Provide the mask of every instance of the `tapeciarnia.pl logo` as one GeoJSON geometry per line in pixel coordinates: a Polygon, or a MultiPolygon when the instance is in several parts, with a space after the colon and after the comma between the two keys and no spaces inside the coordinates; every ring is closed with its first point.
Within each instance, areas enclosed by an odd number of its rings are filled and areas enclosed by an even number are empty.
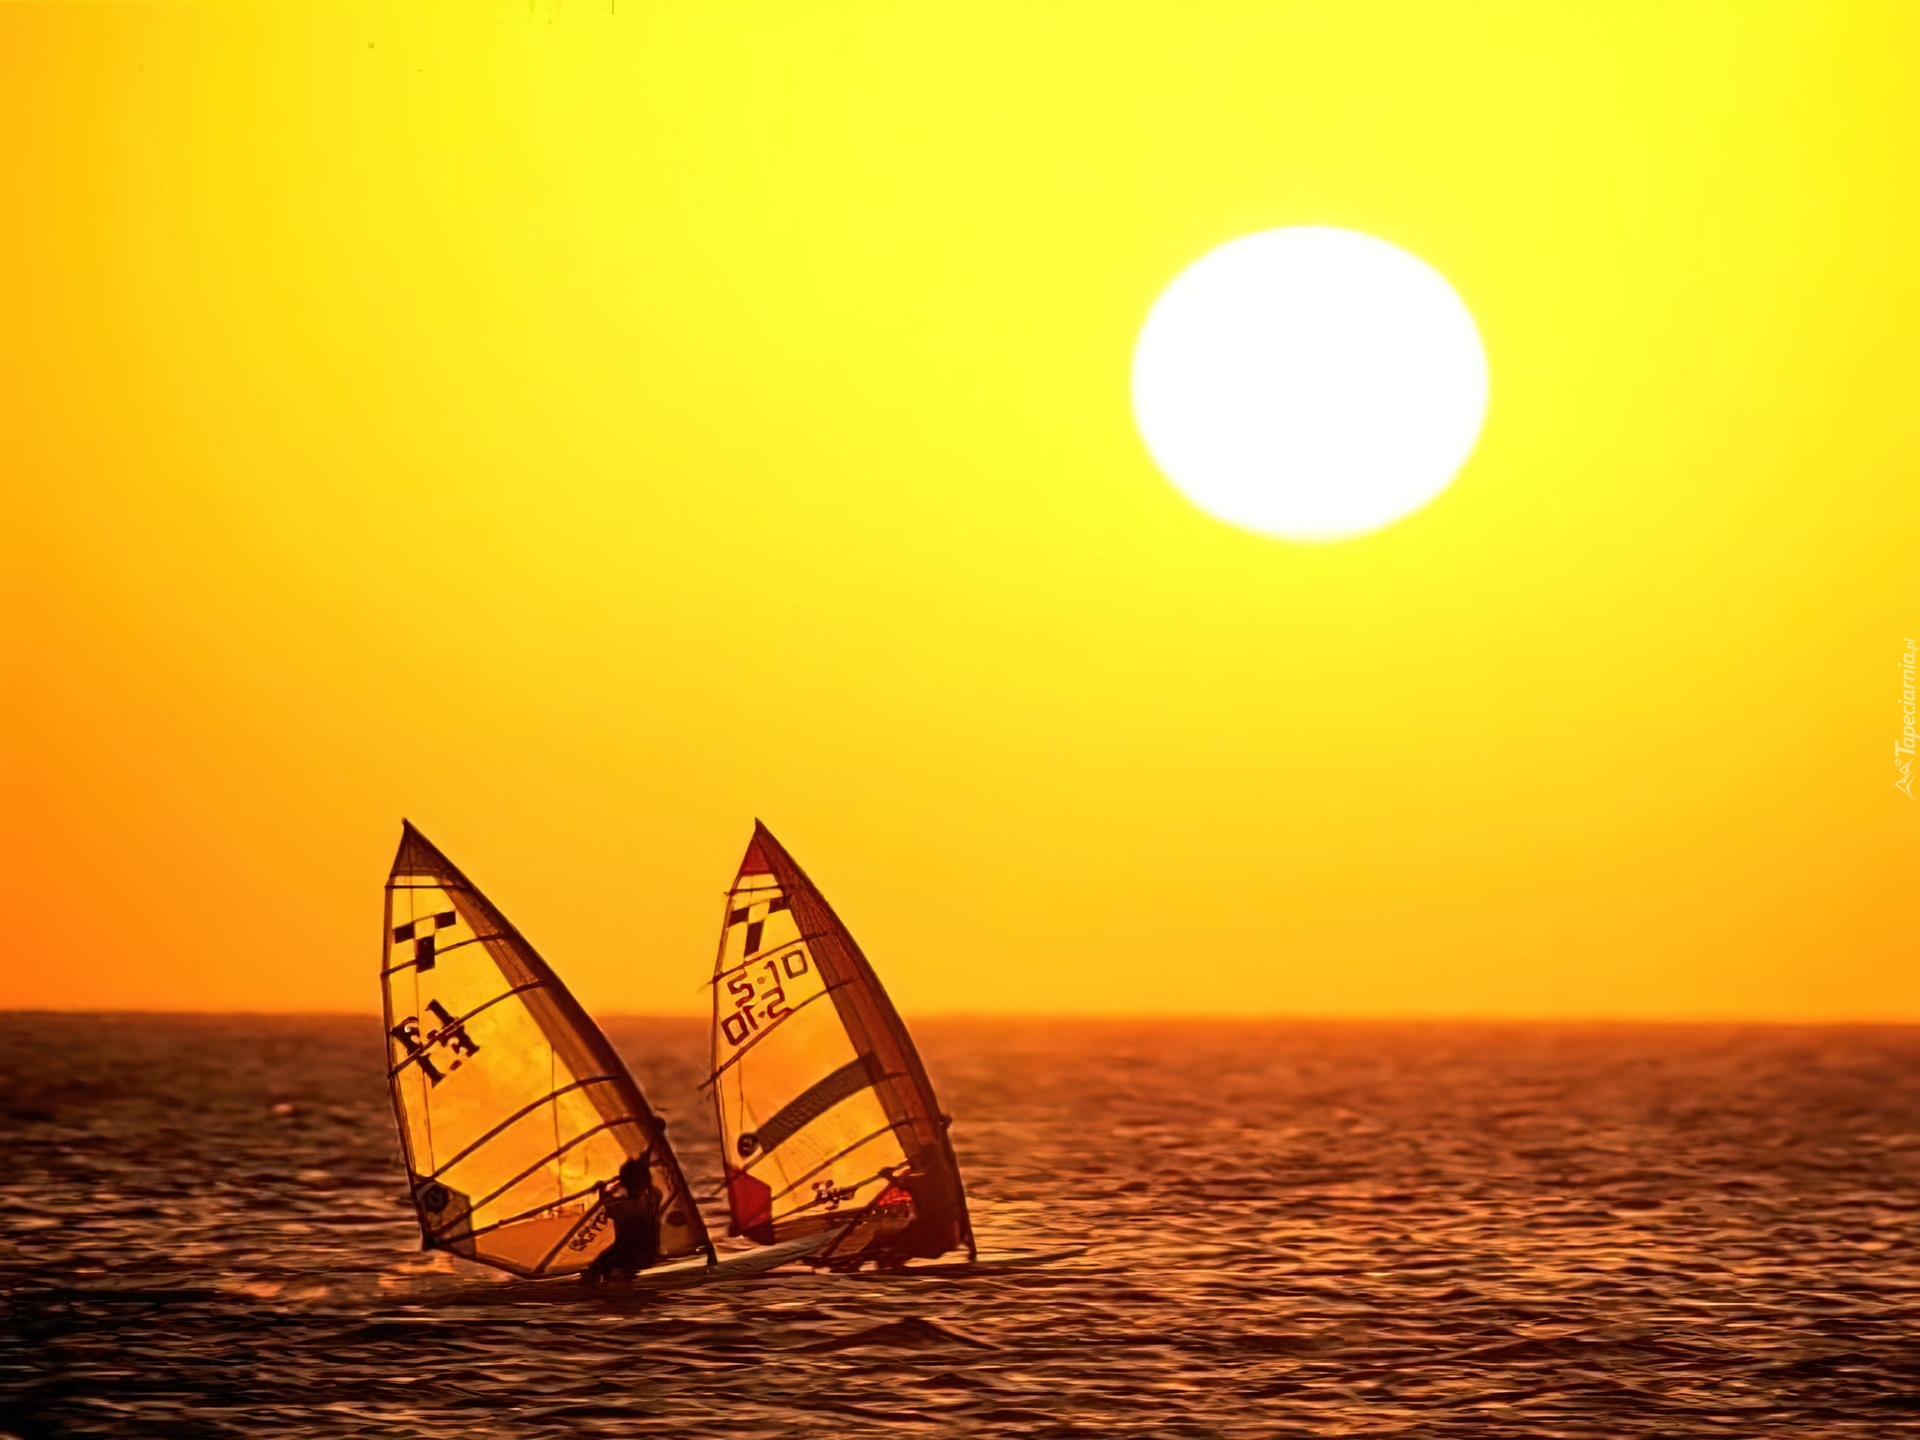
{"type": "Polygon", "coordinates": [[[1916,641],[1910,637],[1905,640],[1905,650],[1900,659],[1902,680],[1901,707],[1903,716],[1901,735],[1894,745],[1894,761],[1898,775],[1894,786],[1912,800],[1913,764],[1916,741],[1915,719],[1916,715],[1915,682],[1916,641]]]}

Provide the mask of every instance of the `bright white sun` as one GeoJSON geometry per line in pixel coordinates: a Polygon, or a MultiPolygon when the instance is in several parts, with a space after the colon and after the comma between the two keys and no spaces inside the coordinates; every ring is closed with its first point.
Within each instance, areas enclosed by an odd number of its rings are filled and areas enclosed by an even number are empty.
{"type": "Polygon", "coordinates": [[[1381,239],[1337,228],[1295,227],[1247,235],[1210,251],[1177,275],[1153,306],[1137,341],[1132,380],[1134,416],[1149,450],[1164,473],[1200,508],[1234,525],[1294,540],[1332,540],[1375,530],[1420,508],[1447,486],[1470,455],[1483,423],[1488,389],[1486,356],[1472,316],[1448,282],[1425,262],[1381,239]]]}

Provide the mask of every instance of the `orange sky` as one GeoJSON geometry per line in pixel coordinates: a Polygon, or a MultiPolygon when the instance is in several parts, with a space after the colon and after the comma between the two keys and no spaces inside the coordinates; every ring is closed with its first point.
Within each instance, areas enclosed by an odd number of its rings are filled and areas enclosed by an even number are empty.
{"type": "Polygon", "coordinates": [[[380,887],[405,814],[482,884],[595,1010],[697,1010],[725,887],[759,814],[834,900],[906,1010],[1920,1018],[1920,811],[1893,787],[1903,643],[1920,632],[1915,516],[1920,102],[1906,72],[1920,29],[1904,4],[1324,4],[560,5],[0,8],[0,435],[4,435],[5,1006],[374,1010],[380,887]],[[1127,365],[1146,308],[1181,266],[1237,234],[1309,222],[1379,234],[1437,266],[1474,312],[1487,347],[1493,402],[1476,456],[1433,506],[1371,537],[1313,547],[1260,538],[1202,516],[1154,471],[1128,414],[1127,365]]]}

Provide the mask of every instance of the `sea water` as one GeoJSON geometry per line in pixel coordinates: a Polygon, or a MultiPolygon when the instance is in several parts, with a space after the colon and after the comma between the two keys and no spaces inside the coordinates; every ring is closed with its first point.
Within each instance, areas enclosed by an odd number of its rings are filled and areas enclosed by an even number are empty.
{"type": "MultiPolygon", "coordinates": [[[[0,1016],[0,1432],[31,1440],[59,1436],[1262,1436],[1875,1436],[1920,1429],[1920,1030],[1222,1022],[922,1020],[912,1026],[948,1110],[983,1249],[1093,1248],[1048,1267],[951,1278],[787,1274],[660,1296],[556,1283],[550,1299],[507,1305],[492,1274],[419,1248],[386,1100],[380,1023],[370,1018],[0,1016]]],[[[698,1021],[613,1021],[606,1027],[659,1108],[697,1191],[717,1174],[698,1021]]]]}

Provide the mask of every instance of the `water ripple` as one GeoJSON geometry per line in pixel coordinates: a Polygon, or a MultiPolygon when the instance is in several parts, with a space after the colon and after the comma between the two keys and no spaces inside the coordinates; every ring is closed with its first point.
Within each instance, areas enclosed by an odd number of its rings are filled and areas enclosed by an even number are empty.
{"type": "MultiPolygon", "coordinates": [[[[1911,1030],[931,1021],[915,1027],[947,1106],[986,1248],[1091,1244],[1085,1256],[1044,1269],[984,1275],[776,1275],[695,1291],[646,1296],[565,1284],[518,1304],[486,1273],[419,1250],[385,1102],[379,1029],[372,1021],[0,1015],[0,1432],[33,1440],[56,1436],[842,1436],[882,1424],[917,1434],[987,1436],[1875,1436],[1920,1425],[1920,1035],[1911,1030]]],[[[695,1023],[635,1020],[607,1027],[662,1106],[696,1187],[715,1181],[711,1119],[696,1103],[705,1039],[695,1023]]]]}

